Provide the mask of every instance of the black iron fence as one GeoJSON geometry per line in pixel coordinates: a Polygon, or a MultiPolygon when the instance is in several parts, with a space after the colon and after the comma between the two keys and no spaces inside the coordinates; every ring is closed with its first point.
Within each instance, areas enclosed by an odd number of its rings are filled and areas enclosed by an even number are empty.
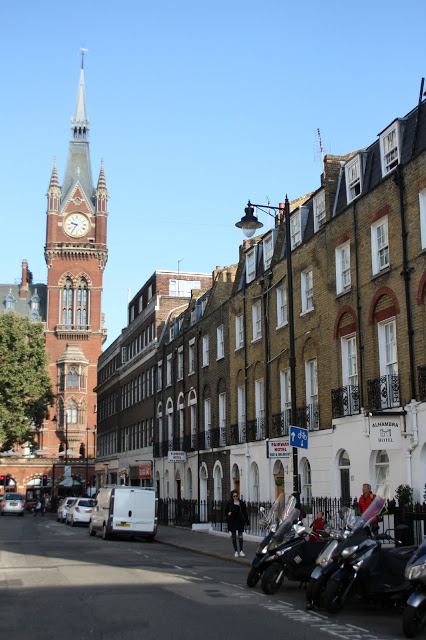
{"type": "MultiPolygon", "coordinates": [[[[180,526],[189,528],[194,524],[209,523],[214,530],[227,532],[226,516],[225,512],[227,501],[170,499],[159,499],[158,518],[159,525],[180,526]]],[[[404,545],[421,544],[426,537],[426,504],[409,505],[405,507],[396,507],[391,500],[383,516],[383,520],[380,524],[380,531],[389,531],[402,541],[404,545]],[[402,524],[407,526],[402,528],[397,527],[402,524]]],[[[325,497],[317,497],[303,500],[302,507],[306,515],[306,521],[308,526],[316,516],[319,510],[323,512],[325,521],[329,522],[336,519],[339,511],[342,507],[351,505],[356,506],[356,502],[339,498],[325,497]]],[[[259,522],[263,517],[260,507],[268,511],[272,505],[270,502],[246,502],[250,525],[246,530],[250,535],[262,536],[262,528],[259,522]]]]}

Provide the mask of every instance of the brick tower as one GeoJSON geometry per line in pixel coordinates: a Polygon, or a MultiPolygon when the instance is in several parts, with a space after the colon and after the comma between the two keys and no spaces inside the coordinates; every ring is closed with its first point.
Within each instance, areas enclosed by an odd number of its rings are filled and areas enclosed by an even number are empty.
{"type": "Polygon", "coordinates": [[[67,458],[66,449],[80,455],[96,457],[96,399],[97,363],[106,336],[101,309],[103,273],[107,260],[107,208],[108,194],[102,161],[96,189],[93,189],[89,150],[89,120],[86,113],[84,75],[84,50],[75,113],[71,121],[71,135],[66,169],[62,188],[59,184],[55,160],[47,194],[48,199],[45,255],[48,270],[47,287],[46,346],[50,361],[49,368],[56,400],[49,419],[44,426],[41,445],[43,450],[56,455],[61,452],[67,458]]]}

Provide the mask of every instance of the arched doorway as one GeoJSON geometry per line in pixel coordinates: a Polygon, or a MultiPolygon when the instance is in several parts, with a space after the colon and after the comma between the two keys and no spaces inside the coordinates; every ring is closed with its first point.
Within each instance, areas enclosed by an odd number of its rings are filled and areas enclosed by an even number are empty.
{"type": "Polygon", "coordinates": [[[341,499],[343,504],[349,506],[350,502],[350,459],[346,449],[340,453],[339,460],[340,485],[341,499]]]}
{"type": "Polygon", "coordinates": [[[207,485],[208,475],[206,466],[203,464],[200,469],[200,522],[207,522],[207,485]]]}

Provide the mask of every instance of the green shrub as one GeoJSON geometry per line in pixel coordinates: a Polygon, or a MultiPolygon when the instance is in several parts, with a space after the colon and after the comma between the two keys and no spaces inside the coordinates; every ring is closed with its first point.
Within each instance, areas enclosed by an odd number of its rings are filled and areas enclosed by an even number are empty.
{"type": "Polygon", "coordinates": [[[412,503],[413,501],[413,490],[408,484],[402,484],[397,487],[395,492],[395,496],[398,502],[398,507],[402,507],[412,503]]]}

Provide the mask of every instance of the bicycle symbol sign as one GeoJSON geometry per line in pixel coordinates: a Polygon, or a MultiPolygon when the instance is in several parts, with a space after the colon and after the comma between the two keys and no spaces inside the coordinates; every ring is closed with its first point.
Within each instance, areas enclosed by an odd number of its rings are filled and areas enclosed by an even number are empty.
{"type": "Polygon", "coordinates": [[[306,449],[308,449],[308,430],[306,429],[294,426],[290,426],[290,440],[291,446],[306,449]]]}

